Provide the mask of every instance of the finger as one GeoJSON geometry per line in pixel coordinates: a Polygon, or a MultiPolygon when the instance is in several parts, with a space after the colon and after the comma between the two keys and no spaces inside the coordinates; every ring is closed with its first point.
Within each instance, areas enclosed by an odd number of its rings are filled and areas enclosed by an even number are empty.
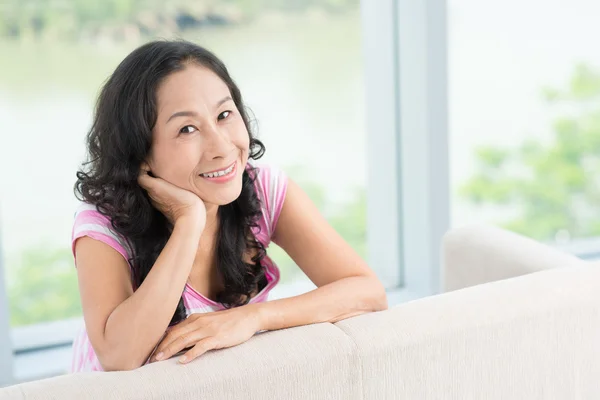
{"type": "Polygon", "coordinates": [[[206,337],[206,334],[201,331],[197,330],[195,331],[187,332],[179,335],[173,340],[165,345],[162,349],[158,351],[156,358],[158,360],[162,360],[167,359],[171,357],[181,351],[195,344],[206,337]]]}
{"type": "Polygon", "coordinates": [[[184,354],[183,356],[179,358],[179,362],[183,364],[188,363],[193,360],[210,350],[218,348],[218,340],[214,337],[207,337],[197,342],[195,346],[184,354]]]}
{"type": "Polygon", "coordinates": [[[152,185],[153,181],[147,171],[141,170],[137,180],[140,185],[141,186],[145,189],[147,189],[152,185]]]}
{"type": "Polygon", "coordinates": [[[150,354],[148,362],[151,363],[158,361],[156,358],[156,354],[158,353],[158,349],[159,345],[166,336],[167,334],[167,332],[165,332],[161,337],[158,343],[154,348],[150,354]]]}
{"type": "Polygon", "coordinates": [[[173,330],[174,327],[169,327],[161,339],[154,352],[151,362],[159,361],[165,359],[164,354],[164,350],[184,332],[177,330],[173,330]]]}
{"type": "Polygon", "coordinates": [[[165,331],[170,332],[181,329],[186,327],[191,323],[197,320],[198,318],[198,314],[190,314],[190,315],[178,322],[173,325],[170,325],[165,331]]]}
{"type": "Polygon", "coordinates": [[[193,333],[181,335],[171,342],[157,355],[157,359],[168,359],[179,352],[195,344],[199,340],[203,338],[203,336],[201,336],[195,332],[191,332],[193,333]]]}
{"type": "Polygon", "coordinates": [[[174,332],[170,332],[167,330],[165,334],[157,346],[152,358],[152,362],[161,360],[166,359],[164,351],[179,335],[174,332]]]}
{"type": "Polygon", "coordinates": [[[165,335],[161,341],[161,345],[159,347],[162,349],[178,337],[191,331],[198,328],[195,326],[191,326],[192,319],[188,317],[187,318],[171,326],[167,327],[166,332],[165,330],[165,335]]]}

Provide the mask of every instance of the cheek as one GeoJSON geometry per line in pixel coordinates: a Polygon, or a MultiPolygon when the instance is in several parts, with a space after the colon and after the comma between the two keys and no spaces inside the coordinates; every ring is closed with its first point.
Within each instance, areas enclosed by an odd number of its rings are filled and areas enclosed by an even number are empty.
{"type": "Polygon", "coordinates": [[[235,146],[244,152],[246,157],[248,153],[249,149],[250,140],[248,132],[242,120],[240,118],[239,126],[236,127],[235,134],[232,141],[234,142],[235,146]]]}
{"type": "Polygon", "coordinates": [[[194,169],[197,164],[198,158],[197,146],[178,146],[171,148],[161,148],[154,152],[154,166],[156,174],[162,178],[172,183],[179,185],[183,185],[188,179],[190,174],[194,169]]]}

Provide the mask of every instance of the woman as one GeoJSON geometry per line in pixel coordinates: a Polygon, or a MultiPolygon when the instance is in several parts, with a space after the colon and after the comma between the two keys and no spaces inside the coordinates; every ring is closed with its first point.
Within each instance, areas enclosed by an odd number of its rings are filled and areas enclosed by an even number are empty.
{"type": "Polygon", "coordinates": [[[75,216],[72,243],[79,281],[85,328],[75,341],[72,371],[97,370],[129,370],[157,360],[165,360],[189,348],[179,360],[185,364],[209,350],[231,347],[244,342],[257,332],[322,322],[333,322],[367,312],[387,309],[385,290],[372,271],[321,216],[304,192],[278,169],[265,166],[257,167],[248,162],[262,157],[265,147],[252,135],[240,92],[222,62],[207,50],[186,41],[156,41],[141,46],[124,59],[102,89],[88,139],[89,161],[77,175],[76,193],[82,204],[75,216]],[[318,288],[296,297],[267,302],[268,293],[279,281],[279,271],[265,251],[271,240],[283,248],[318,288]]]}

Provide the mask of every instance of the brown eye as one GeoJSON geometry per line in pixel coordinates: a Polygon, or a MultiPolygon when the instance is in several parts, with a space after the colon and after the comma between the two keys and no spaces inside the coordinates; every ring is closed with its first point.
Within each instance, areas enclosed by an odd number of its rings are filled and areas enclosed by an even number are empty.
{"type": "Polygon", "coordinates": [[[232,112],[228,110],[223,112],[218,116],[218,120],[222,120],[228,118],[232,113],[232,112]]]}
{"type": "Polygon", "coordinates": [[[179,133],[183,134],[187,134],[195,132],[197,129],[193,126],[191,125],[187,125],[180,129],[179,133]]]}

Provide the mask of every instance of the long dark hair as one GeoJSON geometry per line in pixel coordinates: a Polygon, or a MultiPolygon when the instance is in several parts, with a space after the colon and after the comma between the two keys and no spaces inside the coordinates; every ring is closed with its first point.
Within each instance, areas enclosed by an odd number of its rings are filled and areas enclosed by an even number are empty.
{"type": "MultiPolygon", "coordinates": [[[[196,64],[210,69],[226,83],[250,135],[249,158],[258,159],[265,153],[264,145],[254,137],[240,91],[230,76],[224,64],[210,51],[187,41],[154,41],[137,48],[122,61],[104,85],[98,99],[92,126],[87,136],[88,160],[77,173],[75,193],[79,200],[95,205],[99,211],[110,219],[114,231],[125,239],[130,251],[129,263],[132,268],[132,282],[135,290],[142,284],[170,236],[171,227],[166,217],[153,207],[147,194],[136,182],[141,165],[149,153],[152,139],[152,131],[157,119],[156,94],[159,84],[171,73],[184,69],[187,65],[196,64]]],[[[261,215],[260,201],[254,188],[255,170],[244,171],[241,195],[233,202],[218,208],[219,227],[216,242],[216,266],[224,284],[224,290],[217,294],[217,301],[229,308],[246,304],[253,290],[262,289],[266,284],[266,277],[260,261],[267,255],[264,246],[256,240],[252,231],[261,215]],[[250,264],[243,261],[249,252],[255,253],[250,264]]],[[[181,298],[170,324],[175,324],[186,317],[184,304],[181,298]]]]}

